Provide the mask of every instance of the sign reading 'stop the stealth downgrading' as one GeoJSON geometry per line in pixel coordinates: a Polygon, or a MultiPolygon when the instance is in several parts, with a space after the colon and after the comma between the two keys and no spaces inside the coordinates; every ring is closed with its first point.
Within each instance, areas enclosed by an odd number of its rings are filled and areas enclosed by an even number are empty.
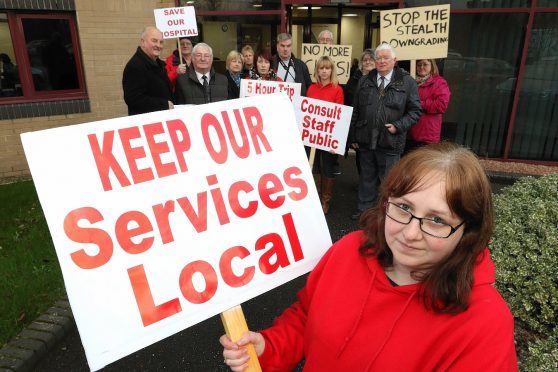
{"type": "Polygon", "coordinates": [[[408,60],[430,58],[446,58],[448,49],[449,35],[450,5],[445,5],[399,9],[384,11],[380,12],[380,33],[381,41],[388,43],[396,50],[398,60],[408,60]]]}

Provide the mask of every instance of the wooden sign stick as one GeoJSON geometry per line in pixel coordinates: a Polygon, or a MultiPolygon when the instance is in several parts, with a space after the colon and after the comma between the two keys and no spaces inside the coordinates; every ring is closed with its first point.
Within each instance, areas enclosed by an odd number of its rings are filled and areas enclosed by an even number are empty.
{"type": "Polygon", "coordinates": [[[410,73],[411,77],[416,78],[416,60],[410,60],[410,73]]]}
{"type": "Polygon", "coordinates": [[[313,170],[314,159],[315,159],[316,148],[311,148],[310,152],[309,161],[309,165],[311,170],[313,170]]]}
{"type": "Polygon", "coordinates": [[[179,65],[182,64],[182,55],[181,51],[180,38],[177,38],[178,51],[179,55],[179,65]]]}
{"type": "MultiPolygon", "coordinates": [[[[238,305],[225,311],[220,314],[225,331],[228,337],[233,341],[237,341],[248,329],[247,323],[240,305],[238,305]]],[[[256,352],[253,344],[249,344],[246,346],[250,358],[248,362],[248,367],[247,372],[262,372],[256,352]]]]}

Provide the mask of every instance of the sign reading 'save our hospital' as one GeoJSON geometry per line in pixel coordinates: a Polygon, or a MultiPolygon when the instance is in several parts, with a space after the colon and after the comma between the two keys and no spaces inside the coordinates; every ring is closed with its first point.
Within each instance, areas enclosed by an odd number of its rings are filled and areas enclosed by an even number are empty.
{"type": "Polygon", "coordinates": [[[434,6],[408,8],[383,11],[380,12],[380,35],[381,41],[389,43],[396,51],[398,60],[406,60],[430,58],[447,58],[449,35],[450,4],[434,6]]]}
{"type": "Polygon", "coordinates": [[[331,243],[329,234],[295,119],[293,105],[286,95],[263,95],[253,97],[101,121],[22,134],[22,143],[62,270],[66,288],[90,368],[96,370],[138,350],[274,288],[311,270],[331,243]]]}
{"type": "Polygon", "coordinates": [[[195,14],[195,10],[193,6],[189,6],[185,7],[155,9],[154,12],[156,26],[163,34],[163,38],[174,38],[194,36],[198,35],[198,31],[195,14]]]}

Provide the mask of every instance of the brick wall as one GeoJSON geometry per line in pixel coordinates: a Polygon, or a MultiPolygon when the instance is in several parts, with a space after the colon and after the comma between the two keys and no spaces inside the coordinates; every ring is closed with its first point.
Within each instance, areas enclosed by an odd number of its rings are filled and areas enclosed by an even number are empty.
{"type": "MultiPolygon", "coordinates": [[[[151,0],[75,0],[75,9],[87,90],[90,106],[90,112],[4,120],[0,120],[0,181],[29,176],[29,170],[23,151],[19,134],[26,132],[99,120],[127,115],[127,108],[124,102],[121,84],[123,68],[138,46],[141,32],[145,26],[154,24],[153,8],[175,7],[175,1],[151,0]]],[[[167,56],[175,47],[174,40],[168,40],[162,55],[167,56]]],[[[52,4],[65,3],[60,1],[50,0],[52,4]]]]}

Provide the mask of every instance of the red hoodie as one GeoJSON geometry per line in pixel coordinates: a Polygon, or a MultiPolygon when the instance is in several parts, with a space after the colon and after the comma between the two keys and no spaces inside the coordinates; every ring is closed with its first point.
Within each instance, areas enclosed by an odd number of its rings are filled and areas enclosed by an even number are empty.
{"type": "Polygon", "coordinates": [[[456,315],[440,314],[427,310],[418,295],[421,284],[392,286],[383,269],[375,258],[360,256],[358,249],[364,236],[361,231],[347,235],[332,246],[309,276],[306,285],[298,294],[299,300],[274,321],[274,325],[262,332],[266,342],[264,352],[259,358],[263,371],[291,371],[301,359],[305,359],[304,371],[499,371],[517,371],[513,329],[513,318],[506,304],[493,285],[495,278],[494,266],[486,249],[474,271],[474,282],[469,309],[456,315]]]}

